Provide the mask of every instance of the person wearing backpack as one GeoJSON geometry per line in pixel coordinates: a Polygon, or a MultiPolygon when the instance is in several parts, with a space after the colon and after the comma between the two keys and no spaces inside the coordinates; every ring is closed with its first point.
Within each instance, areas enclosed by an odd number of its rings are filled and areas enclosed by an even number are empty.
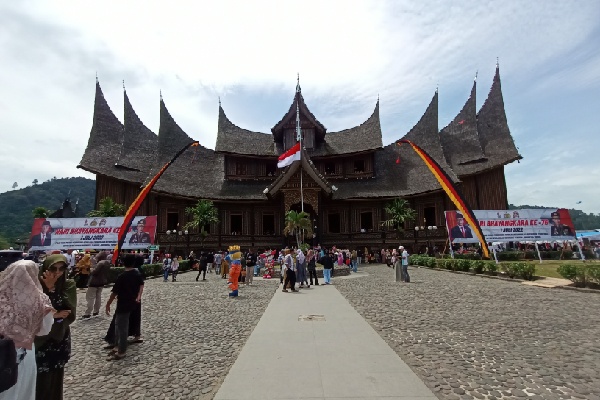
{"type": "Polygon", "coordinates": [[[54,311],[49,297],[44,292],[38,278],[38,268],[34,261],[18,261],[10,264],[0,277],[0,400],[12,400],[16,399],[35,400],[36,379],[37,375],[34,342],[35,335],[46,335],[50,332],[54,319],[54,311]]]}

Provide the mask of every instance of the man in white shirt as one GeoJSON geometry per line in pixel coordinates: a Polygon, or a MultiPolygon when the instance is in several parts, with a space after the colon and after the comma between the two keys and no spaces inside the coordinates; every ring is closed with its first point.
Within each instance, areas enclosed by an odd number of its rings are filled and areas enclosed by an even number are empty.
{"type": "Polygon", "coordinates": [[[286,249],[285,252],[284,264],[286,273],[286,275],[282,291],[284,292],[288,292],[287,288],[288,284],[292,292],[296,292],[295,286],[296,280],[295,272],[295,268],[294,261],[290,249],[286,249]]]}
{"type": "Polygon", "coordinates": [[[410,282],[410,277],[408,273],[409,254],[408,253],[406,249],[402,246],[400,246],[399,249],[401,252],[402,265],[402,269],[401,280],[406,283],[410,282]]]}

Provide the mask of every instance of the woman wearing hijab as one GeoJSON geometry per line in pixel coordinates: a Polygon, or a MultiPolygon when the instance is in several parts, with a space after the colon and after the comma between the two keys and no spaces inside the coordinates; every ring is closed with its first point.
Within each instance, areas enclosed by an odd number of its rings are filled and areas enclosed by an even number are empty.
{"type": "Polygon", "coordinates": [[[0,276],[0,335],[13,340],[17,351],[18,371],[18,376],[16,384],[0,394],[0,400],[35,400],[36,374],[35,348],[33,343],[35,335],[47,335],[53,323],[53,309],[50,300],[43,290],[38,278],[38,266],[32,261],[18,261],[8,266],[0,276]]]}
{"type": "Polygon", "coordinates": [[[47,257],[44,261],[40,281],[44,292],[50,299],[53,308],[58,311],[54,314],[54,322],[48,335],[36,337],[35,342],[35,351],[37,367],[36,400],[62,400],[63,394],[64,367],[71,357],[71,345],[70,324],[75,321],[77,296],[74,282],[66,279],[65,272],[67,268],[67,258],[61,254],[55,254],[47,257]]]}

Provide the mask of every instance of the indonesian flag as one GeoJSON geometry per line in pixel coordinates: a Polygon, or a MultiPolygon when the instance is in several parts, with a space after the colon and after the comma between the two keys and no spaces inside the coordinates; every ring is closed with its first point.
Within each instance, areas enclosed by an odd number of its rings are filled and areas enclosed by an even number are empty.
{"type": "Polygon", "coordinates": [[[296,144],[280,156],[278,160],[278,168],[283,168],[293,163],[293,162],[301,159],[300,142],[297,142],[296,144]]]}

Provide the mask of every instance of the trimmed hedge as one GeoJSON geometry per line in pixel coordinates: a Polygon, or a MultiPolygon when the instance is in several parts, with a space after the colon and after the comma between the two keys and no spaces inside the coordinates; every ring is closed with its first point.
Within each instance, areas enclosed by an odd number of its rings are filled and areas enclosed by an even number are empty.
{"type": "Polygon", "coordinates": [[[535,273],[535,265],[523,262],[514,262],[510,263],[500,263],[500,270],[508,275],[512,279],[518,277],[528,280],[532,280],[535,273]]]}
{"type": "MultiPolygon", "coordinates": [[[[437,259],[433,257],[414,255],[410,257],[410,264],[432,268],[440,268],[454,271],[471,272],[477,274],[486,273],[492,275],[496,275],[499,266],[493,261],[486,261],[479,259],[469,259],[465,258],[451,259],[437,259]]],[[[511,278],[520,278],[528,280],[532,280],[535,274],[536,266],[525,262],[500,263],[500,270],[505,273],[511,278]]]]}
{"type": "Polygon", "coordinates": [[[584,287],[592,285],[600,285],[600,265],[593,265],[589,266],[576,264],[561,264],[557,269],[557,271],[563,278],[571,280],[578,287],[584,287]]]}
{"type": "MultiPolygon", "coordinates": [[[[162,264],[143,264],[142,269],[144,274],[147,278],[159,276],[162,276],[163,272],[162,268],[162,264]]],[[[109,283],[114,283],[119,275],[124,271],[124,267],[111,267],[109,271],[109,278],[108,276],[109,283]]],[[[179,272],[183,272],[190,271],[191,267],[188,260],[183,260],[179,262],[179,272]]]]}

